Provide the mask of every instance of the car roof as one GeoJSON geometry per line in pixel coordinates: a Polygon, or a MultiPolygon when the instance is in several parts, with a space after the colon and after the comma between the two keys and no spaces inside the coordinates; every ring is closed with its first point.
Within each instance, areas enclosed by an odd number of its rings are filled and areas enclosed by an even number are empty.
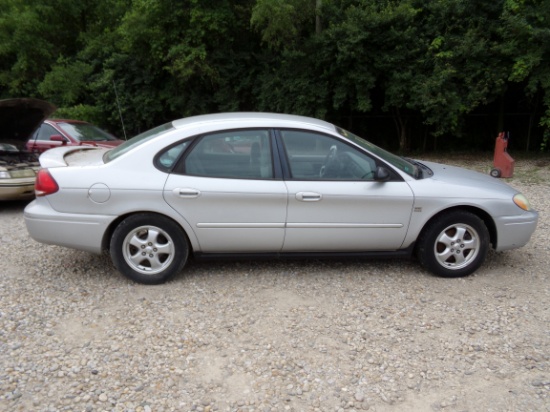
{"type": "Polygon", "coordinates": [[[204,124],[221,123],[246,123],[249,127],[254,125],[266,127],[293,127],[298,128],[306,126],[329,130],[333,132],[336,129],[334,125],[325,121],[313,118],[298,115],[258,112],[229,112],[227,113],[221,113],[193,116],[181,119],[175,120],[172,123],[175,128],[189,128],[198,127],[204,124]]]}

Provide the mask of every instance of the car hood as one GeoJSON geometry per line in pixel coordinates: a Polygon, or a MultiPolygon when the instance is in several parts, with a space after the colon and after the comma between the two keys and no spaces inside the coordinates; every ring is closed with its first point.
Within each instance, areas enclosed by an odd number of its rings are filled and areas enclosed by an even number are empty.
{"type": "MultiPolygon", "coordinates": [[[[432,180],[445,184],[449,187],[455,187],[462,186],[471,190],[475,189],[488,192],[498,191],[501,192],[518,192],[500,179],[492,177],[488,174],[484,174],[459,167],[424,161],[419,162],[430,168],[433,172],[432,180]]],[[[461,193],[456,194],[461,196],[461,193]]]]}
{"type": "Polygon", "coordinates": [[[56,106],[48,102],[31,98],[18,98],[12,99],[0,100],[0,142],[11,144],[21,147],[24,145],[30,136],[44,120],[56,110],[56,106]]]}

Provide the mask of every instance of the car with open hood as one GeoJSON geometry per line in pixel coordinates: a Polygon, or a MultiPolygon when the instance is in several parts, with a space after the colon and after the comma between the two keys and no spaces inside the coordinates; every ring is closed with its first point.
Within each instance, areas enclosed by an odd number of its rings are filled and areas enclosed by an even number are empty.
{"type": "Polygon", "coordinates": [[[49,149],[64,146],[90,146],[110,148],[120,145],[123,141],[95,125],[84,121],[68,119],[46,119],[32,135],[29,139],[26,145],[28,151],[37,153],[41,153],[49,149]]]}
{"type": "Polygon", "coordinates": [[[145,132],[112,149],[93,147],[62,147],[44,152],[40,158],[41,167],[36,184],[37,198],[25,208],[24,216],[30,236],[38,241],[98,253],[108,251],[120,272],[139,283],[161,283],[180,272],[189,258],[310,256],[339,256],[417,257],[423,266],[439,276],[463,276],[473,273],[483,263],[490,248],[500,251],[521,247],[528,242],[537,225],[538,215],[520,192],[498,179],[465,169],[399,157],[333,124],[308,117],[268,113],[223,113],[178,119],[145,132]]]}
{"type": "Polygon", "coordinates": [[[55,111],[56,107],[48,102],[31,98],[0,99],[0,200],[25,200],[34,198],[34,185],[37,171],[39,167],[37,155],[26,150],[25,145],[30,136],[47,117],[55,111]]]}

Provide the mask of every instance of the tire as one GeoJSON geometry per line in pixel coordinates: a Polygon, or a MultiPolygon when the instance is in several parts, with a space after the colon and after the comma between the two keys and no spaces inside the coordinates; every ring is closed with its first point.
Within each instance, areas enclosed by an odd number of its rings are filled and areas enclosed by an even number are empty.
{"type": "Polygon", "coordinates": [[[189,253],[189,245],[186,237],[179,225],[170,219],[160,215],[152,214],[135,214],[123,220],[115,229],[111,239],[110,250],[111,258],[116,268],[126,277],[136,282],[144,284],[158,284],[163,283],[181,271],[187,261],[189,253]]]}
{"type": "Polygon", "coordinates": [[[426,226],[418,240],[417,256],[421,264],[427,269],[438,276],[449,277],[459,277],[469,275],[477,270],[485,260],[489,248],[490,240],[488,229],[482,219],[472,213],[465,211],[457,210],[448,212],[437,217],[426,226]]]}
{"type": "Polygon", "coordinates": [[[495,168],[490,171],[490,175],[495,178],[499,178],[501,175],[501,170],[497,168],[495,168]]]}

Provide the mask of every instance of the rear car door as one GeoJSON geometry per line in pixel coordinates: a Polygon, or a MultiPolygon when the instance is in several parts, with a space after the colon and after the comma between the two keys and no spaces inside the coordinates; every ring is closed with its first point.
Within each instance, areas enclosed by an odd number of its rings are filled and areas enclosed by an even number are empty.
{"type": "Polygon", "coordinates": [[[232,130],[207,134],[199,137],[189,149],[175,171],[169,175],[164,190],[164,198],[192,227],[200,244],[201,252],[208,253],[225,252],[244,253],[277,252],[281,250],[284,238],[287,201],[286,186],[281,179],[275,179],[271,132],[267,129],[256,129],[252,130],[232,130]]]}
{"type": "Polygon", "coordinates": [[[395,250],[401,247],[407,231],[413,204],[413,194],[408,184],[396,174],[390,181],[378,182],[374,180],[374,173],[380,161],[355,147],[347,144],[333,136],[308,131],[292,130],[280,130],[279,141],[285,154],[285,181],[288,191],[288,211],[283,252],[351,252],[395,250]]]}

